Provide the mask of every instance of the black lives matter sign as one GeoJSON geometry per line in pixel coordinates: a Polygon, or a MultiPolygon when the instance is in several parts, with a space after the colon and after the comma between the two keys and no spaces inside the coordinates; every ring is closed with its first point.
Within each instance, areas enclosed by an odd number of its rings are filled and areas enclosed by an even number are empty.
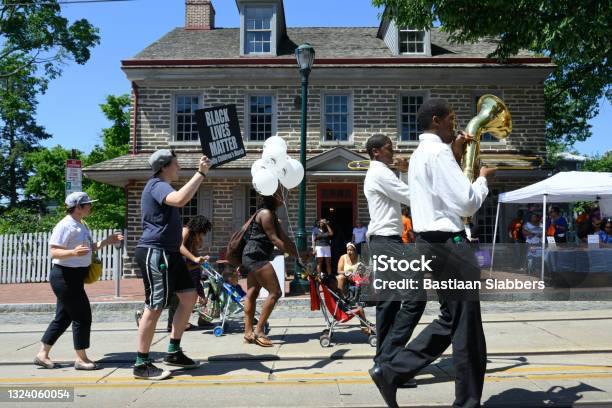
{"type": "Polygon", "coordinates": [[[210,108],[200,109],[195,112],[196,121],[203,153],[211,160],[211,167],[215,167],[227,163],[245,156],[246,154],[240,130],[239,122],[235,105],[226,105],[210,108]]]}

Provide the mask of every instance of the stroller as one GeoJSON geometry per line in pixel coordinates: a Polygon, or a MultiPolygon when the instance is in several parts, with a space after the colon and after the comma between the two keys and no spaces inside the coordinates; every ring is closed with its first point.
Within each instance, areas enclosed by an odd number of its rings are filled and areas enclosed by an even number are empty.
{"type": "MultiPolygon", "coordinates": [[[[214,327],[213,334],[217,337],[222,336],[224,332],[226,323],[230,320],[235,319],[238,314],[244,312],[244,308],[241,302],[246,293],[242,289],[239,284],[234,285],[226,281],[223,275],[213,268],[207,262],[202,265],[202,283],[206,297],[205,299],[200,299],[198,305],[198,312],[204,320],[211,322],[217,318],[220,318],[220,324],[214,327]]],[[[264,328],[266,333],[270,330],[267,322],[264,328]]],[[[255,316],[260,316],[257,312],[255,316]]],[[[257,318],[254,322],[257,323],[257,318]]]]}
{"type": "Polygon", "coordinates": [[[355,273],[353,282],[349,285],[348,294],[345,298],[341,296],[329,287],[329,279],[335,279],[335,277],[329,275],[322,277],[317,274],[314,268],[308,268],[307,272],[310,284],[310,290],[311,310],[313,311],[321,309],[326,325],[326,329],[324,329],[319,339],[321,347],[330,347],[332,338],[334,331],[340,324],[345,323],[356,317],[359,321],[362,328],[367,328],[368,342],[372,348],[377,346],[377,340],[375,328],[365,317],[362,309],[368,305],[360,301],[362,288],[368,283],[368,279],[365,266],[361,265],[355,273]],[[321,308],[321,303],[325,304],[321,308]]]}

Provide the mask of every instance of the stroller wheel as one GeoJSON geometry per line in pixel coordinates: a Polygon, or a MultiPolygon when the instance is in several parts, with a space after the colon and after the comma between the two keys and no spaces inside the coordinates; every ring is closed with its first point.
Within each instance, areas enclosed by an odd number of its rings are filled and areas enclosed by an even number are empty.
{"type": "Polygon", "coordinates": [[[375,334],[368,336],[368,342],[371,347],[376,347],[377,345],[377,338],[375,334]]]}
{"type": "Polygon", "coordinates": [[[216,326],[213,331],[214,335],[217,337],[218,337],[222,336],[223,332],[223,328],[220,326],[216,326]]]}
{"type": "Polygon", "coordinates": [[[320,346],[324,348],[330,347],[331,342],[329,336],[325,334],[324,334],[320,336],[320,346]]]}

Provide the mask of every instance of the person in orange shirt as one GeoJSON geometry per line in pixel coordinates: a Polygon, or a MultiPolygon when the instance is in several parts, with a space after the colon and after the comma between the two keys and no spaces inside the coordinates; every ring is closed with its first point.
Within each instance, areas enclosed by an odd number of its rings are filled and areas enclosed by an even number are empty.
{"type": "Polygon", "coordinates": [[[412,227],[412,222],[409,216],[409,211],[408,207],[402,207],[402,216],[403,228],[402,241],[405,243],[414,243],[415,239],[412,227]]]}

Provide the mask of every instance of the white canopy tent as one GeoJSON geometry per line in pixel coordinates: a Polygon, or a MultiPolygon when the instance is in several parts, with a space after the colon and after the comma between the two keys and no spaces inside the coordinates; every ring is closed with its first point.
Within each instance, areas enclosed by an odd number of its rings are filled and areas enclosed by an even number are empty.
{"type": "MultiPolygon", "coordinates": [[[[606,172],[582,172],[572,171],[558,173],[546,179],[520,189],[500,194],[498,200],[492,250],[491,269],[493,264],[500,209],[501,203],[531,203],[542,202],[544,216],[547,203],[553,203],[583,201],[599,201],[602,212],[608,216],[612,211],[612,173],[606,172]]],[[[546,241],[546,222],[542,222],[542,248],[541,279],[544,280],[544,252],[546,241]]]]}

